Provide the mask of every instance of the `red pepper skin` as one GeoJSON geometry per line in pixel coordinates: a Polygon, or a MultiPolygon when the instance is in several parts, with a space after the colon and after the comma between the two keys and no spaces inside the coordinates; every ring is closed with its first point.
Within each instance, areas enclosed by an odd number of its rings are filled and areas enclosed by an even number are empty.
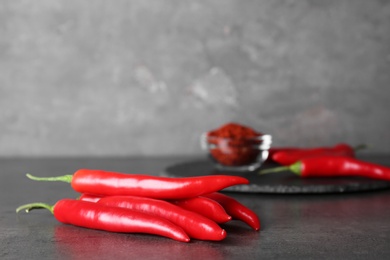
{"type": "Polygon", "coordinates": [[[235,199],[231,197],[224,194],[218,192],[214,192],[214,193],[203,195],[206,197],[214,200],[220,203],[225,209],[228,214],[232,216],[233,219],[241,220],[255,230],[258,231],[260,230],[261,226],[260,220],[256,213],[235,199]]]}
{"type": "Polygon", "coordinates": [[[136,211],[167,219],[168,220],[182,228],[191,238],[202,240],[218,241],[223,240],[226,236],[226,231],[220,227],[217,223],[199,214],[182,208],[164,200],[133,196],[108,196],[100,199],[97,203],[108,206],[115,207],[125,208],[136,211]]]}
{"type": "Polygon", "coordinates": [[[107,206],[91,202],[71,199],[62,199],[53,206],[52,211],[55,217],[59,222],[87,228],[113,232],[128,233],[142,233],[158,235],[166,237],[183,242],[188,242],[191,240],[182,228],[163,218],[158,217],[139,212],[134,211],[127,209],[107,206]]]}
{"type": "Polygon", "coordinates": [[[233,218],[227,214],[225,209],[217,201],[201,196],[192,198],[179,200],[170,201],[178,206],[191,211],[196,212],[218,223],[225,223],[231,220],[233,218]]]}
{"type": "Polygon", "coordinates": [[[213,192],[235,185],[244,184],[248,184],[249,180],[243,177],[227,175],[210,175],[202,176],[177,178],[154,176],[138,174],[130,174],[98,170],[84,169],[80,169],[72,175],[68,175],[55,177],[37,177],[27,174],[30,179],[41,181],[61,181],[70,182],[73,189],[78,192],[83,193],[96,194],[104,196],[123,195],[138,196],[162,199],[178,199],[194,197],[213,192]]]}
{"type": "Polygon", "coordinates": [[[293,149],[276,152],[273,153],[271,157],[273,161],[278,163],[282,165],[290,165],[304,158],[309,157],[323,155],[333,155],[342,156],[355,157],[355,149],[347,144],[342,143],[332,147],[305,148],[293,149]]]}
{"type": "Polygon", "coordinates": [[[95,202],[95,203],[99,201],[99,200],[104,197],[102,196],[96,195],[83,193],[83,194],[80,195],[79,200],[86,201],[95,202]]]}
{"type": "Polygon", "coordinates": [[[329,177],[352,176],[365,177],[375,179],[390,181],[390,168],[388,167],[364,161],[359,160],[355,158],[334,156],[321,156],[317,157],[312,157],[303,159],[289,167],[293,172],[304,178],[315,177],[329,177]]]}
{"type": "Polygon", "coordinates": [[[139,211],[145,211],[145,213],[161,215],[180,226],[185,230],[190,237],[203,240],[223,240],[227,233],[219,227],[214,224],[216,223],[227,223],[232,217],[228,215],[223,207],[217,202],[211,199],[204,197],[199,197],[177,200],[172,200],[168,202],[149,198],[143,198],[132,196],[112,196],[104,197],[97,195],[87,194],[83,194],[78,198],[81,200],[95,202],[106,203],[110,205],[128,208],[139,211]],[[196,215],[201,215],[202,217],[199,222],[207,222],[198,229],[197,225],[188,225],[188,221],[184,219],[189,217],[194,221],[199,220],[199,216],[196,215]],[[209,227],[202,235],[197,234],[208,225],[209,227]],[[166,215],[164,212],[167,211],[172,211],[166,215]],[[180,214],[185,215],[184,217],[180,217],[180,214]],[[216,222],[211,224],[210,220],[216,222]],[[179,211],[177,208],[183,209],[179,211]],[[151,205],[144,205],[149,203],[151,205]],[[177,218],[181,218],[178,221],[177,218]]]}
{"type": "Polygon", "coordinates": [[[279,152],[288,152],[298,150],[300,150],[300,148],[294,147],[271,147],[269,150],[269,154],[268,158],[272,158],[273,155],[279,152]]]}
{"type": "Polygon", "coordinates": [[[237,176],[215,175],[197,177],[177,178],[162,177],[136,174],[127,174],[97,170],[82,169],[77,171],[74,175],[71,183],[74,190],[84,193],[88,193],[104,195],[130,195],[164,199],[187,198],[197,196],[222,189],[233,185],[242,184],[247,184],[250,182],[245,178],[237,176]]]}

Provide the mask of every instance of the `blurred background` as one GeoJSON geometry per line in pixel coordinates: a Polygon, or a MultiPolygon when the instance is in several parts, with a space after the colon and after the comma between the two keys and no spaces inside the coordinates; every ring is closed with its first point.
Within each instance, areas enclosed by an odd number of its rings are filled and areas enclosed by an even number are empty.
{"type": "Polygon", "coordinates": [[[202,153],[199,143],[201,133],[218,127],[227,122],[237,122],[273,136],[275,146],[320,146],[346,142],[352,145],[367,143],[371,153],[390,153],[390,1],[381,0],[213,0],[209,1],[177,0],[118,0],[114,1],[60,0],[5,0],[0,2],[0,156],[134,156],[196,155],[202,153]]]}

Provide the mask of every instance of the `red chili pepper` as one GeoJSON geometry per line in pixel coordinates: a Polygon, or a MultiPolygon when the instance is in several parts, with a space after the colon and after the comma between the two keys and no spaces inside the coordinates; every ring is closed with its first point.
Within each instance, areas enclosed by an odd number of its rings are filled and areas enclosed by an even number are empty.
{"type": "Polygon", "coordinates": [[[267,151],[269,151],[269,155],[268,158],[270,158],[275,154],[279,152],[282,152],[299,150],[302,148],[294,147],[272,147],[267,151]]]}
{"type": "Polygon", "coordinates": [[[78,199],[80,200],[94,202],[96,203],[97,202],[102,198],[105,196],[97,195],[89,194],[83,193],[83,195],[82,193],[78,199]]]}
{"type": "MultiPolygon", "coordinates": [[[[129,196],[124,196],[125,201],[123,207],[140,207],[140,210],[157,210],[157,214],[163,214],[164,210],[161,208],[165,205],[167,206],[169,210],[175,211],[178,207],[186,212],[195,213],[193,214],[200,215],[208,220],[206,222],[210,221],[217,223],[227,223],[232,217],[228,215],[223,207],[217,202],[211,199],[204,197],[196,197],[187,199],[173,200],[168,202],[164,201],[155,203],[156,199],[144,198],[138,200],[138,202],[132,199],[141,197],[129,196]],[[144,206],[141,202],[153,204],[150,207],[144,206]],[[165,204],[167,203],[173,206],[172,207],[165,204]],[[127,200],[132,200],[131,202],[127,200]]],[[[207,230],[206,233],[215,230],[208,239],[205,234],[201,236],[195,234],[200,231],[197,226],[195,231],[189,232],[184,228],[187,227],[188,223],[183,223],[179,224],[175,219],[179,214],[172,212],[167,215],[173,215],[171,221],[182,227],[192,238],[206,240],[222,240],[221,238],[226,235],[220,234],[226,231],[220,232],[220,226],[216,227],[214,223],[210,225],[215,227],[207,230]]],[[[97,195],[87,194],[83,194],[78,198],[81,200],[95,202],[97,202],[103,198],[105,198],[102,202],[106,202],[107,198],[115,204],[115,203],[121,204],[119,196],[112,196],[104,197],[97,195]]],[[[194,220],[199,217],[195,216],[194,220]]]]}
{"type": "Polygon", "coordinates": [[[225,209],[217,201],[201,196],[192,198],[170,201],[178,206],[191,211],[196,212],[218,223],[225,223],[231,220],[233,218],[226,213],[225,209]]]}
{"type": "Polygon", "coordinates": [[[252,228],[257,231],[260,230],[261,226],[260,220],[256,213],[235,199],[231,197],[224,194],[218,192],[214,192],[214,193],[203,195],[206,197],[214,200],[221,204],[225,209],[227,213],[233,217],[233,219],[241,220],[252,228]]]}
{"type": "Polygon", "coordinates": [[[383,180],[390,181],[390,168],[388,167],[369,162],[359,160],[355,158],[336,156],[318,156],[316,157],[311,157],[305,158],[291,165],[262,170],[260,174],[289,170],[298,175],[304,178],[313,177],[340,177],[351,176],[364,177],[383,180]]]}
{"type": "Polygon", "coordinates": [[[361,145],[354,148],[347,144],[342,143],[332,147],[303,148],[291,149],[284,150],[277,152],[273,152],[271,159],[276,162],[282,165],[289,165],[298,161],[304,158],[309,157],[323,155],[331,155],[344,156],[355,157],[355,152],[359,149],[365,148],[365,146],[361,145]]]}
{"type": "Polygon", "coordinates": [[[179,226],[192,238],[202,240],[220,241],[226,237],[226,231],[220,227],[217,223],[199,214],[182,208],[167,201],[156,199],[133,196],[107,196],[98,200],[97,203],[108,206],[125,208],[144,213],[164,218],[179,226]]]}
{"type": "Polygon", "coordinates": [[[136,174],[129,174],[99,170],[82,169],[75,172],[74,175],[67,175],[55,177],[37,177],[27,174],[30,179],[41,181],[62,181],[70,183],[74,190],[81,193],[86,193],[102,195],[130,195],[163,199],[177,199],[194,197],[213,192],[226,188],[230,186],[249,183],[248,179],[239,176],[223,175],[211,175],[191,177],[174,178],[136,174]]]}
{"type": "Polygon", "coordinates": [[[17,208],[17,212],[24,209],[28,212],[33,209],[40,208],[45,208],[52,212],[57,220],[63,223],[88,228],[113,232],[130,233],[144,233],[164,236],[182,242],[188,242],[191,240],[182,228],[163,218],[154,216],[139,212],[133,211],[128,209],[106,206],[92,202],[69,199],[62,199],[53,206],[42,203],[33,203],[24,205],[17,208]]]}

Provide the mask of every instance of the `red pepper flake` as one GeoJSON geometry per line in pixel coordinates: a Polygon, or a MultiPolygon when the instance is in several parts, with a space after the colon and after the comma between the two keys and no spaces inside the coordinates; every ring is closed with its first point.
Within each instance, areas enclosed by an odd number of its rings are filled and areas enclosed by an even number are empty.
{"type": "Polygon", "coordinates": [[[259,137],[263,134],[258,132],[252,128],[247,126],[231,122],[233,123],[228,123],[214,130],[208,132],[206,136],[208,144],[210,145],[210,155],[220,164],[228,166],[244,166],[256,162],[260,152],[258,145],[262,142],[259,137]]]}
{"type": "Polygon", "coordinates": [[[256,137],[262,135],[262,134],[247,126],[246,126],[236,123],[231,122],[226,124],[222,126],[217,129],[208,132],[208,136],[218,137],[222,138],[243,139],[251,138],[256,137]]]}

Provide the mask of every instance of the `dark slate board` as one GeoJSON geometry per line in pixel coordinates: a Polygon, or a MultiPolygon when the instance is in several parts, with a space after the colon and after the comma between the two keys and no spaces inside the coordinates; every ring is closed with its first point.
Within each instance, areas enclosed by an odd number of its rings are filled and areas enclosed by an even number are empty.
{"type": "Polygon", "coordinates": [[[309,178],[303,179],[289,171],[280,172],[271,174],[259,175],[258,171],[262,169],[278,166],[272,163],[265,163],[259,170],[251,172],[223,171],[217,170],[211,161],[205,160],[185,162],[167,167],[162,174],[169,177],[184,177],[208,175],[236,175],[245,177],[250,180],[250,185],[237,185],[224,189],[227,191],[249,193],[278,193],[282,194],[331,193],[340,193],[366,191],[390,188],[390,182],[365,178],[355,177],[325,178],[309,178]]]}

